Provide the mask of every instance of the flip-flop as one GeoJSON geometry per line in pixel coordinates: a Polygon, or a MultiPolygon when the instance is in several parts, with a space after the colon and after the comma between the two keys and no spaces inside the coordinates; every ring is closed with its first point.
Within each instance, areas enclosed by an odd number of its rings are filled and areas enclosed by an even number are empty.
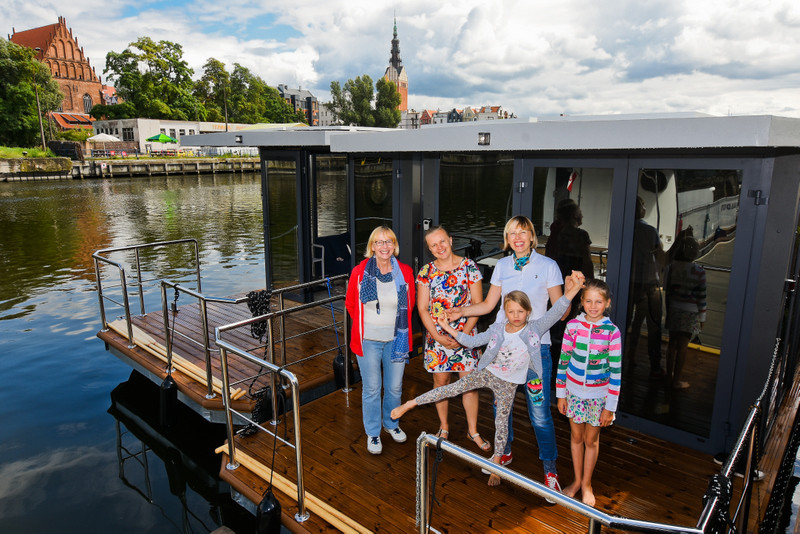
{"type": "Polygon", "coordinates": [[[486,451],[491,450],[491,444],[487,441],[482,438],[479,433],[471,434],[467,433],[468,437],[477,445],[478,445],[481,450],[486,451]],[[481,439],[481,443],[478,443],[477,439],[481,439]]]}
{"type": "Polygon", "coordinates": [[[449,438],[449,430],[441,429],[441,427],[435,435],[438,438],[442,438],[446,440],[449,438]]]}

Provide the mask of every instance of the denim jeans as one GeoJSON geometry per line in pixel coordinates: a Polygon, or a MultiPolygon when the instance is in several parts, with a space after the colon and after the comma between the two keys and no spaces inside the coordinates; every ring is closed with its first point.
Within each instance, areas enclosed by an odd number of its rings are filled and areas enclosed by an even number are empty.
{"type": "MultiPolygon", "coordinates": [[[[534,430],[539,449],[539,458],[543,461],[556,461],[557,455],[556,441],[551,409],[552,362],[549,343],[540,345],[542,364],[542,388],[544,396],[543,402],[537,406],[532,403],[530,397],[525,393],[529,417],[534,430]]],[[[513,409],[509,417],[509,435],[504,454],[509,454],[511,450],[511,443],[513,439],[513,409]]],[[[533,371],[529,369],[527,379],[529,380],[534,377],[533,371]]]]}
{"type": "Polygon", "coordinates": [[[362,340],[363,356],[357,358],[362,380],[362,414],[364,427],[368,437],[380,436],[382,424],[388,431],[397,428],[399,423],[391,419],[390,411],[401,404],[402,382],[406,361],[395,362],[391,361],[393,341],[383,342],[367,340],[362,340]],[[381,399],[381,390],[383,386],[383,399],[381,399]]]}

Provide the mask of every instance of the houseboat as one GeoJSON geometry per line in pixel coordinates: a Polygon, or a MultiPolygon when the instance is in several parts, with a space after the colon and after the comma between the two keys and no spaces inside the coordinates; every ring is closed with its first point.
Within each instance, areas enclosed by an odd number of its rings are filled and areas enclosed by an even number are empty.
{"type": "MultiPolygon", "coordinates": [[[[177,384],[177,398],[208,419],[227,425],[220,474],[243,505],[255,511],[268,489],[278,496],[286,529],[308,531],[573,532],[588,531],[710,532],[729,519],[743,532],[769,528],[777,522],[797,445],[798,353],[798,220],[800,201],[800,119],[766,116],[682,116],[562,118],[529,122],[510,120],[434,126],[417,130],[390,130],[347,127],[255,130],[183,138],[190,145],[257,147],[260,151],[265,252],[264,285],[248,295],[206,296],[195,242],[144,243],[95,253],[103,329],[98,335],[112,352],[156,383],[177,384]],[[417,442],[385,447],[382,456],[369,456],[364,446],[357,367],[347,348],[348,318],[343,309],[343,288],[374,227],[385,223],[398,235],[400,260],[417,270],[431,259],[422,234],[433,225],[443,225],[454,235],[457,248],[479,264],[487,281],[499,256],[504,223],[511,215],[524,214],[533,221],[543,254],[560,206],[570,199],[581,208],[583,229],[591,236],[592,276],[604,279],[612,289],[611,319],[624,330],[622,391],[616,424],[603,434],[603,450],[596,474],[596,508],[555,493],[540,483],[536,444],[526,418],[523,398],[518,398],[514,466],[495,467],[465,439],[437,440],[434,414],[420,409],[403,419],[404,430],[417,442]],[[706,272],[706,321],[691,340],[679,388],[660,379],[669,343],[664,280],[687,238],[697,245],[692,260],[706,272]],[[182,280],[159,279],[149,312],[142,263],[176,247],[190,260],[182,280]],[[659,235],[660,249],[649,256],[651,279],[643,282],[635,238],[640,224],[650,226],[659,235]],[[498,488],[486,488],[481,467],[499,473],[505,482],[498,488]],[[549,508],[542,496],[557,502],[549,508]]],[[[404,398],[420,394],[432,385],[419,358],[411,357],[404,384],[404,398]]],[[[568,425],[556,412],[562,478],[570,478],[568,425]]],[[[481,432],[491,436],[490,397],[482,393],[481,432]]],[[[451,410],[455,426],[465,423],[451,410]]]]}

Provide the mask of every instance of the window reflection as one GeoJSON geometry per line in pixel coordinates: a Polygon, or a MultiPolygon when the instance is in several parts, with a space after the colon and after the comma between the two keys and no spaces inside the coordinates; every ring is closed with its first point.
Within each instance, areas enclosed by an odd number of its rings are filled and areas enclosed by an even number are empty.
{"type": "Polygon", "coordinates": [[[741,170],[687,170],[643,169],[639,173],[626,330],[623,379],[622,410],[703,436],[709,435],[734,242],[741,184],[741,170]]]}
{"type": "Polygon", "coordinates": [[[357,258],[363,256],[369,236],[373,229],[381,225],[392,226],[392,159],[384,157],[366,157],[354,159],[355,212],[355,227],[356,247],[355,254],[357,258]]]}
{"type": "Polygon", "coordinates": [[[297,237],[296,176],[296,166],[294,160],[268,160],[267,165],[267,182],[269,190],[269,213],[271,248],[271,260],[274,283],[279,286],[295,283],[299,280],[298,264],[297,237]]]}

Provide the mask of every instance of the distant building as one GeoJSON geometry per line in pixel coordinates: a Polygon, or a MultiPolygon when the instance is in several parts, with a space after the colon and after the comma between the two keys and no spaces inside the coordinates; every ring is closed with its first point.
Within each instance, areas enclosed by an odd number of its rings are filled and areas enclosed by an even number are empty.
{"type": "Polygon", "coordinates": [[[450,123],[462,122],[462,118],[463,112],[455,108],[448,112],[447,118],[447,122],[450,123]]]}
{"type": "MultiPolygon", "coordinates": [[[[483,106],[478,113],[478,120],[485,120],[504,119],[503,111],[501,106],[483,106]]],[[[505,118],[509,118],[507,112],[505,118]]]]}
{"type": "Polygon", "coordinates": [[[475,109],[469,106],[464,108],[462,115],[462,122],[470,122],[478,120],[478,115],[475,109]]]}
{"type": "Polygon", "coordinates": [[[416,111],[412,109],[407,111],[401,111],[401,119],[398,128],[403,129],[418,129],[420,126],[420,121],[421,113],[416,111]]]}
{"type": "MultiPolygon", "coordinates": [[[[134,119],[101,120],[93,121],[93,134],[105,133],[118,137],[131,152],[135,149],[144,154],[152,151],[169,150],[175,150],[183,148],[180,141],[183,136],[210,133],[223,133],[227,130],[232,132],[254,127],[250,124],[230,123],[198,121],[187,121],[159,119],[132,118],[134,119]],[[157,136],[160,132],[175,139],[179,143],[163,143],[146,141],[149,137],[157,136]]],[[[106,148],[114,147],[114,143],[107,143],[106,148]]]]}
{"type": "Polygon", "coordinates": [[[88,115],[94,105],[107,103],[110,99],[116,101],[116,94],[114,88],[103,85],[71,30],[67,28],[64,17],[59,16],[58,23],[17,32],[13,29],[8,41],[37,51],[36,59],[47,65],[53,78],[59,85],[64,97],[58,112],[51,113],[52,120],[62,129],[91,128],[93,119],[88,115]]]}
{"type": "Polygon", "coordinates": [[[408,78],[406,70],[402,63],[400,56],[399,41],[397,31],[396,17],[394,25],[390,63],[385,72],[384,78],[389,81],[393,82],[396,86],[401,98],[398,108],[401,112],[408,110],[408,78]]]}
{"type": "Polygon", "coordinates": [[[429,110],[425,109],[427,110],[423,110],[420,116],[420,126],[424,126],[428,125],[433,124],[433,118],[436,111],[434,110],[429,110]]]}
{"type": "Polygon", "coordinates": [[[282,97],[288,103],[296,110],[302,110],[309,126],[315,126],[319,125],[319,110],[317,98],[307,90],[297,89],[290,88],[284,84],[279,84],[277,88],[282,97]]]}
{"type": "Polygon", "coordinates": [[[333,125],[333,114],[326,103],[319,104],[318,126],[329,126],[333,125]]]}

